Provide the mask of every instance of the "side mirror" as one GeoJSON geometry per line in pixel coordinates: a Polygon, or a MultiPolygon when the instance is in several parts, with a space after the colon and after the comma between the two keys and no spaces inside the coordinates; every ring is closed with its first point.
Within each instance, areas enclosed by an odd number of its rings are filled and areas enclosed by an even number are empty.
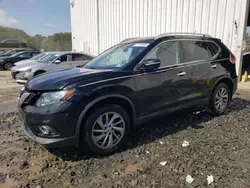
{"type": "Polygon", "coordinates": [[[143,61],[141,66],[140,69],[140,70],[151,71],[157,70],[160,66],[161,64],[161,60],[159,59],[147,59],[143,61]]]}
{"type": "Polygon", "coordinates": [[[57,60],[53,63],[56,64],[60,64],[62,62],[59,60],[57,60]]]}

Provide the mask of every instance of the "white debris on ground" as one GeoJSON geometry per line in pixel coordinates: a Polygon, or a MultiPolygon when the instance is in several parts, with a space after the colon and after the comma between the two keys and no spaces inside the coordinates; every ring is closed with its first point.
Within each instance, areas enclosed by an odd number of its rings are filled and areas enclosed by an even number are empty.
{"type": "Polygon", "coordinates": [[[207,182],[209,186],[212,182],[213,184],[214,179],[213,175],[209,175],[208,177],[207,175],[207,182]]]}
{"type": "Polygon", "coordinates": [[[151,152],[147,151],[146,150],[146,154],[149,154],[151,152]]]}
{"type": "Polygon", "coordinates": [[[190,145],[188,141],[184,141],[182,144],[182,147],[188,147],[190,145]]]}
{"type": "Polygon", "coordinates": [[[161,166],[164,166],[168,163],[165,161],[161,162],[160,163],[161,166]]]}
{"type": "Polygon", "coordinates": [[[198,112],[193,112],[193,114],[197,115],[201,113],[201,111],[196,111],[198,112]]]}
{"type": "Polygon", "coordinates": [[[165,143],[161,141],[159,143],[162,145],[165,143]]]}
{"type": "Polygon", "coordinates": [[[203,110],[194,112],[192,113],[196,115],[200,114],[200,113],[205,111],[206,110],[203,110]]]}
{"type": "Polygon", "coordinates": [[[190,175],[188,174],[186,177],[186,182],[190,184],[194,181],[194,178],[190,175]]]}

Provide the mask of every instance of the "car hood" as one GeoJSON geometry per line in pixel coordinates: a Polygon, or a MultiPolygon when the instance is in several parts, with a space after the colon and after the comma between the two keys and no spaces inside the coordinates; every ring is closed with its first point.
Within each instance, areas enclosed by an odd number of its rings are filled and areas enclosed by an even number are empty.
{"type": "Polygon", "coordinates": [[[36,60],[32,60],[29,59],[25,60],[19,61],[15,63],[15,66],[25,65],[29,65],[34,63],[38,63],[37,62],[36,60]]]}
{"type": "Polygon", "coordinates": [[[5,57],[0,57],[0,60],[5,60],[13,58],[14,57],[7,56],[5,57]]]}
{"type": "Polygon", "coordinates": [[[38,69],[48,66],[46,63],[40,63],[38,62],[36,63],[32,61],[30,61],[30,62],[15,66],[12,68],[12,71],[20,71],[18,72],[27,71],[29,69],[38,69]]]}
{"type": "Polygon", "coordinates": [[[2,54],[1,56],[0,54],[0,58],[7,57],[9,57],[9,55],[6,55],[2,54]]]}
{"type": "Polygon", "coordinates": [[[112,70],[99,70],[80,68],[70,68],[72,69],[58,72],[56,72],[42,75],[38,77],[33,79],[26,84],[26,88],[29,90],[36,91],[40,91],[57,90],[62,89],[66,86],[73,83],[84,80],[88,79],[112,72],[112,70]]]}

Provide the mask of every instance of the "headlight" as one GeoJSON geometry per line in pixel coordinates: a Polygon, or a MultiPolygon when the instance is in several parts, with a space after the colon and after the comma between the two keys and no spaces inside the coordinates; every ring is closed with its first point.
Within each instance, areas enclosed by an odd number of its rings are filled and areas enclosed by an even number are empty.
{"type": "Polygon", "coordinates": [[[43,93],[39,99],[37,100],[36,105],[36,106],[40,107],[52,104],[57,103],[61,101],[67,100],[68,99],[74,94],[75,90],[68,90],[64,91],[59,91],[55,92],[43,93]]]}
{"type": "Polygon", "coordinates": [[[0,62],[4,62],[4,60],[0,60],[0,62]]]}
{"type": "Polygon", "coordinates": [[[32,69],[28,69],[25,71],[30,72],[32,71],[32,69]]]}

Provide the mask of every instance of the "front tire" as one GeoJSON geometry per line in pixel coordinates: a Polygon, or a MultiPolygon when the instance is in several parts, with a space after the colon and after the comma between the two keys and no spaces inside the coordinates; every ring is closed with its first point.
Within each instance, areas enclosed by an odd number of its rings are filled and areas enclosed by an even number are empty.
{"type": "Polygon", "coordinates": [[[13,64],[9,62],[5,62],[7,63],[4,63],[3,68],[5,70],[10,70],[13,66],[13,64]]]}
{"type": "Polygon", "coordinates": [[[80,146],[83,150],[95,155],[107,155],[115,152],[124,147],[126,142],[127,142],[130,126],[129,116],[123,108],[119,106],[114,104],[110,104],[103,107],[97,108],[92,111],[89,116],[82,130],[81,135],[81,141],[80,146]]]}
{"type": "Polygon", "coordinates": [[[227,109],[231,101],[231,92],[228,86],[227,85],[223,83],[219,83],[214,90],[211,96],[210,101],[210,109],[213,114],[220,115],[224,113],[227,109]]]}

